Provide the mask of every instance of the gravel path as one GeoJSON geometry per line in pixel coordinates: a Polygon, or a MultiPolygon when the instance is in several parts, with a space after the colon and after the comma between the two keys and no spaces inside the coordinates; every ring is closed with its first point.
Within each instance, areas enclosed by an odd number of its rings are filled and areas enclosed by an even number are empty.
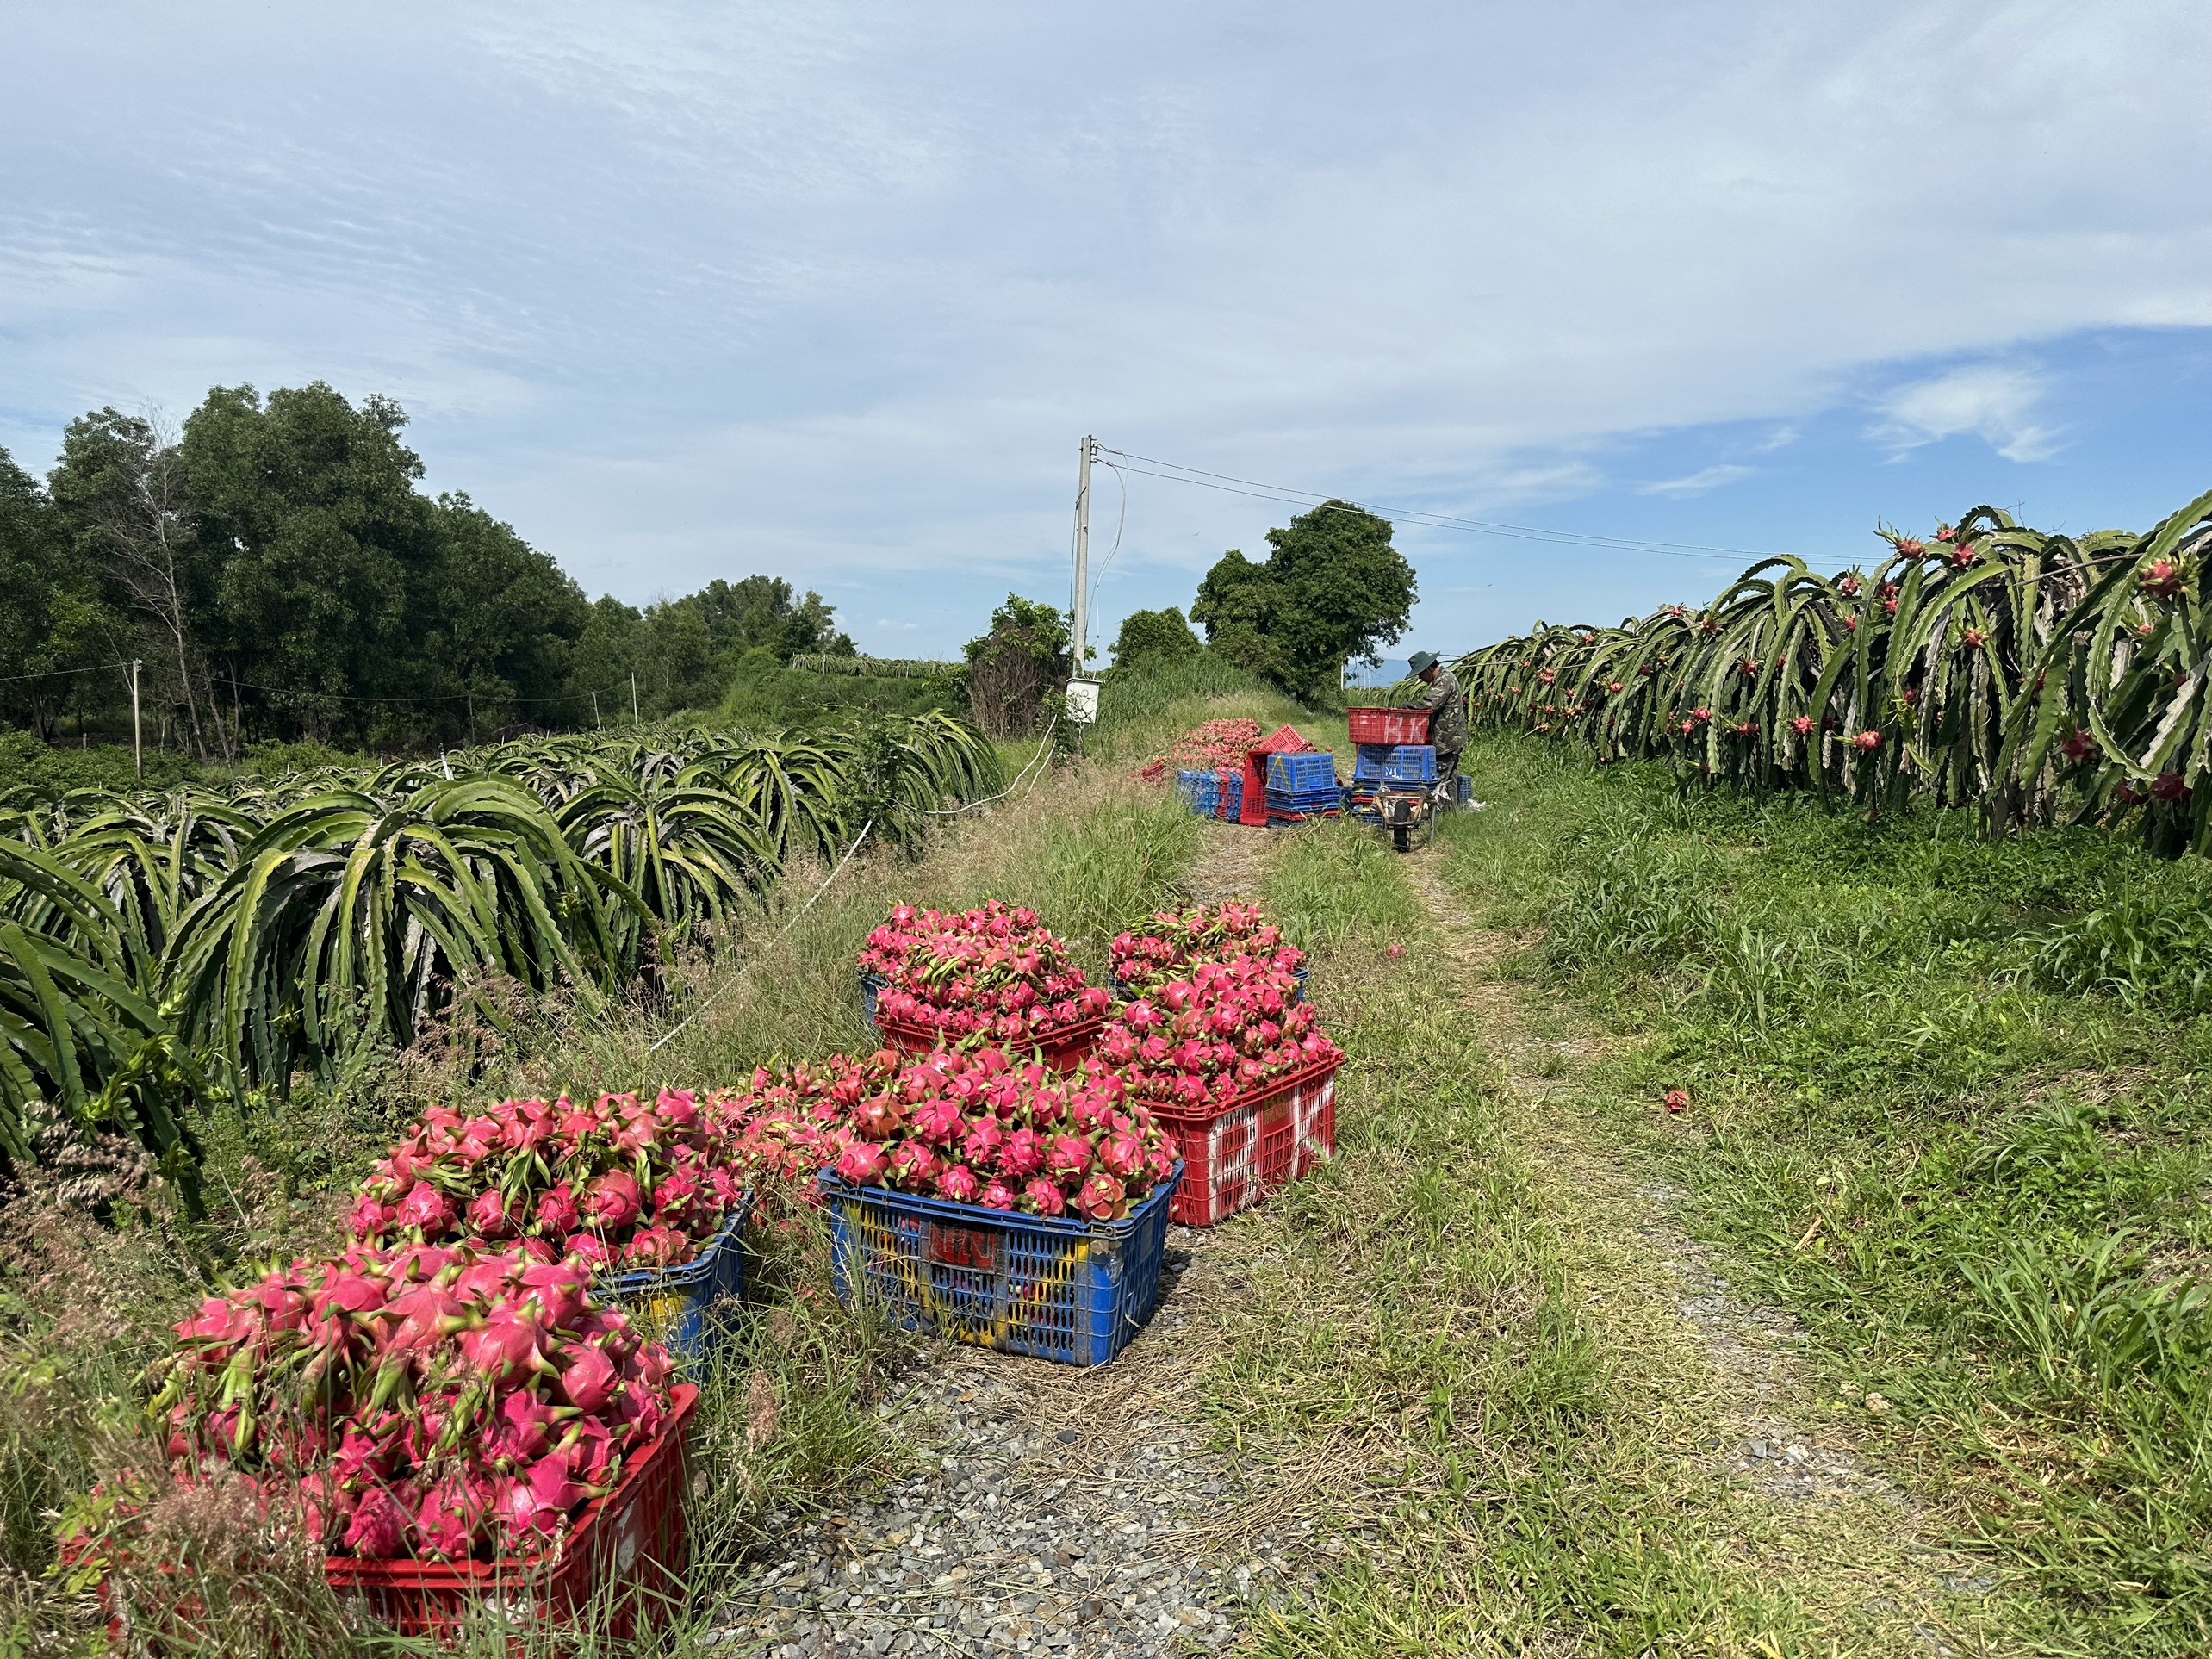
{"type": "Polygon", "coordinates": [[[1254,1525],[1251,1495],[1227,1462],[1206,1448],[1187,1342],[1202,1339],[1206,1299],[1236,1289],[1218,1239],[1178,1227],[1170,1232],[1171,1273],[1152,1327],[1110,1366],[1085,1371],[963,1347],[941,1349],[906,1394],[883,1407],[916,1460],[910,1474],[837,1516],[769,1517],[774,1544],[740,1581],[721,1612],[721,1649],[793,1659],[821,1656],[1039,1654],[1090,1657],[1221,1652],[1257,1609],[1301,1592],[1314,1575],[1308,1521],[1254,1525]]]}
{"type": "MultiPolygon", "coordinates": [[[[1233,1234],[1172,1227],[1160,1300],[1152,1324],[1109,1366],[1084,1370],[949,1344],[924,1357],[907,1392],[882,1407],[911,1462],[906,1476],[829,1517],[769,1516],[772,1545],[743,1574],[718,1614],[718,1650],[778,1659],[894,1655],[1048,1655],[1059,1659],[1107,1659],[1226,1652],[1253,1617],[1303,1594],[1342,1543],[1314,1544],[1313,1523],[1281,1498],[1253,1491],[1210,1445],[1197,1370],[1221,1304],[1241,1291],[1233,1234]]],[[[1209,825],[1209,848],[1185,886],[1204,902],[1258,892],[1267,848],[1259,831],[1209,825]]]]}

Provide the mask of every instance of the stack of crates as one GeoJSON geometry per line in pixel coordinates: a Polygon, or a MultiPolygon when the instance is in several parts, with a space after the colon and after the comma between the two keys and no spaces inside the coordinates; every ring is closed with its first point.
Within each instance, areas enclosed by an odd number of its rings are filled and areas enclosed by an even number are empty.
{"type": "Polygon", "coordinates": [[[1432,783],[1436,780],[1436,750],[1432,745],[1361,744],[1358,748],[1354,772],[1354,785],[1410,785],[1432,783]]]}
{"type": "Polygon", "coordinates": [[[1437,777],[1436,752],[1432,744],[1363,743],[1358,746],[1352,784],[1346,807],[1356,817],[1376,817],[1377,796],[1382,792],[1432,788],[1437,777]]]}
{"type": "Polygon", "coordinates": [[[1215,774],[1208,771],[1185,768],[1178,770],[1177,776],[1177,790],[1184,798],[1194,814],[1202,817],[1212,817],[1217,814],[1219,786],[1215,774]]]}
{"type": "Polygon", "coordinates": [[[1269,823],[1302,822],[1314,817],[1340,815],[1344,794],[1336,777],[1334,757],[1329,751],[1305,753],[1277,753],[1267,756],[1265,798],[1269,823]]]}
{"type": "Polygon", "coordinates": [[[1240,811],[1242,779],[1236,768],[1227,767],[1217,770],[1179,769],[1177,775],[1177,788],[1196,816],[1233,820],[1240,811]]]}

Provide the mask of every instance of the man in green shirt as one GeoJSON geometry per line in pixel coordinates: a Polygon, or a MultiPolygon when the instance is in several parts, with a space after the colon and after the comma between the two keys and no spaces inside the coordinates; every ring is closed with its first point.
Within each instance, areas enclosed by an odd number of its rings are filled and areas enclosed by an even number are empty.
{"type": "Polygon", "coordinates": [[[1432,711],[1430,740],[1437,753],[1437,775],[1440,784],[1455,777],[1467,740],[1467,719],[1464,697],[1456,676],[1430,651],[1415,652],[1409,661],[1409,669],[1426,689],[1416,705],[1432,711]]]}

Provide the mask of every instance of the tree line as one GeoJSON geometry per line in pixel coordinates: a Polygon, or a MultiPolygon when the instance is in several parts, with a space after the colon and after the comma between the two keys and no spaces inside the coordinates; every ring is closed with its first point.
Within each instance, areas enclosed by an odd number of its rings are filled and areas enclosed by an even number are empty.
{"type": "Polygon", "coordinates": [[[0,450],[0,720],[55,743],[75,729],[128,733],[128,662],[137,658],[147,735],[204,760],[233,760],[255,741],[308,739],[344,747],[407,749],[630,718],[660,715],[719,702],[747,652],[851,654],[854,649],[820,595],[760,575],[636,608],[608,595],[593,602],[554,560],[459,492],[426,494],[421,459],[402,441],[405,412],[381,395],[354,405],[325,382],[259,395],[252,385],[214,388],[177,428],[107,407],[70,423],[58,463],[42,482],[0,450]]]}

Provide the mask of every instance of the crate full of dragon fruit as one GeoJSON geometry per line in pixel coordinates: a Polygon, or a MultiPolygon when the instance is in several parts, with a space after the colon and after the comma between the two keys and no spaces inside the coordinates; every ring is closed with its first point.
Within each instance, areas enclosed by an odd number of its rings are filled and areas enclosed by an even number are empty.
{"type": "Polygon", "coordinates": [[[754,1197],[749,1188],[707,1246],[690,1261],[669,1267],[598,1273],[593,1279],[593,1295],[624,1308],[648,1336],[671,1350],[693,1374],[704,1374],[724,1327],[717,1321],[716,1304],[724,1302],[724,1314],[744,1303],[746,1279],[743,1233],[754,1197]]]}
{"type": "Polygon", "coordinates": [[[332,1556],[326,1561],[326,1576],[332,1590],[404,1636],[438,1636],[489,1619],[513,1626],[518,1637],[536,1625],[563,1625],[621,1641],[660,1628],[684,1602],[687,1549],[684,1511],[687,1438],[699,1391],[693,1385],[676,1384],[667,1419],[651,1445],[629,1463],[614,1489],[591,1501],[569,1528],[531,1553],[444,1562],[332,1556]]]}
{"type": "Polygon", "coordinates": [[[929,1331],[998,1350],[1085,1367],[1107,1363],[1150,1320],[1156,1303],[1170,1210],[1182,1171],[1179,1165],[1122,1220],[1097,1221],[1012,1212],[853,1184],[825,1171],[819,1182],[833,1228],[833,1265],[840,1297],[878,1302],[908,1328],[929,1331]]]}
{"type": "Polygon", "coordinates": [[[1180,1111],[1169,1105],[1154,1105],[1154,1116],[1173,1142],[1185,1171],[1171,1209],[1171,1219],[1182,1225],[1208,1227],[1308,1175],[1333,1153],[1333,1107],[1339,1058],[1333,1056],[1270,1081],[1224,1110],[1180,1111]]]}

